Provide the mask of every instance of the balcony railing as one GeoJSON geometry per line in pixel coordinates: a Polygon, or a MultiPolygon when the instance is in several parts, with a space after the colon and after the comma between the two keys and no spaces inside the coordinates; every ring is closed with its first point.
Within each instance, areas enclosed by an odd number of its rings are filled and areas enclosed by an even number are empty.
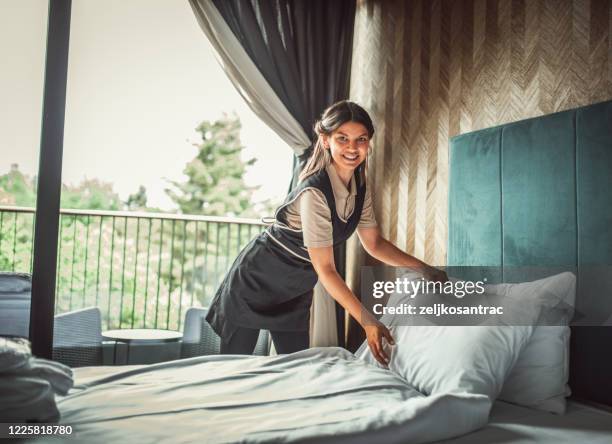
{"type": "MultiPolygon", "coordinates": [[[[60,210],[55,314],[90,306],[98,306],[103,314],[103,328],[162,328],[180,330],[185,310],[191,306],[207,306],[228,269],[244,245],[266,228],[259,219],[165,214],[159,213],[82,210],[60,210]]],[[[0,271],[32,272],[34,208],[0,206],[0,271]]]]}

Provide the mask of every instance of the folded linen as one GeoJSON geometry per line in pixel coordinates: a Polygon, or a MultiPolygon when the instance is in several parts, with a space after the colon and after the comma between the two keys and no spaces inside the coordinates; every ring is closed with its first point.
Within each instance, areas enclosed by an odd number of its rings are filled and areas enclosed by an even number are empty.
{"type": "Polygon", "coordinates": [[[0,422],[54,422],[58,420],[60,415],[55,402],[55,395],[67,395],[74,382],[72,369],[61,363],[31,356],[30,344],[28,340],[20,338],[10,338],[0,337],[0,393],[2,394],[0,402],[0,422]]]}
{"type": "Polygon", "coordinates": [[[25,365],[31,355],[30,342],[26,339],[22,338],[0,337],[0,373],[7,371],[11,371],[25,365]]]}
{"type": "Polygon", "coordinates": [[[35,357],[31,357],[25,365],[19,369],[19,376],[35,377],[47,380],[55,392],[60,395],[66,395],[73,385],[73,372],[71,368],[58,362],[35,357]]]}
{"type": "Polygon", "coordinates": [[[2,402],[0,405],[0,422],[55,422],[59,420],[60,415],[56,405],[53,388],[49,382],[41,378],[11,375],[7,376],[2,375],[0,378],[0,393],[2,393],[2,402]]]}

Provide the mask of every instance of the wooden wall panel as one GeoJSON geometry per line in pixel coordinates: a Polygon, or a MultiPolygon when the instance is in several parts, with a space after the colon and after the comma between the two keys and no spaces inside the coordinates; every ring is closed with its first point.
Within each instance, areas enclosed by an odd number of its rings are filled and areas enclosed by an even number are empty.
{"type": "MultiPolygon", "coordinates": [[[[612,0],[357,0],[350,97],[370,111],[376,127],[372,154],[368,161],[368,176],[374,199],[376,216],[384,236],[402,249],[434,265],[444,265],[446,261],[447,223],[448,139],[457,134],[598,102],[612,98],[612,0]]],[[[355,290],[358,283],[358,267],[365,262],[372,263],[361,250],[355,238],[349,244],[349,282],[355,290]]]]}

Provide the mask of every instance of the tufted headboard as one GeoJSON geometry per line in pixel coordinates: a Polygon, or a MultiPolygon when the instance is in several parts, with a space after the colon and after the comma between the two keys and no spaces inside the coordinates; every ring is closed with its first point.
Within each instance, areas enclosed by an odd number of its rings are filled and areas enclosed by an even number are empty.
{"type": "Polygon", "coordinates": [[[572,325],[570,360],[570,386],[576,398],[612,406],[612,100],[584,107],[468,133],[452,138],[450,144],[450,161],[447,265],[452,266],[498,267],[500,280],[513,281],[512,271],[519,267],[556,267],[573,269],[578,276],[576,310],[581,316],[572,325]]]}

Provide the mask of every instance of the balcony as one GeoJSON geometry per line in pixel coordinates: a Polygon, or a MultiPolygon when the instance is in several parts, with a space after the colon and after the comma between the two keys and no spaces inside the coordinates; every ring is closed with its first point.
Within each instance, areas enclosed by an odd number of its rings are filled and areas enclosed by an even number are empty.
{"type": "MultiPolygon", "coordinates": [[[[223,277],[242,248],[256,235],[264,230],[265,226],[259,219],[181,215],[157,213],[83,210],[60,210],[55,311],[56,315],[87,307],[99,307],[102,317],[103,330],[130,328],[157,328],[181,331],[186,308],[208,305],[223,277]]],[[[0,270],[31,273],[32,267],[34,223],[34,208],[0,206],[0,270]]]]}

